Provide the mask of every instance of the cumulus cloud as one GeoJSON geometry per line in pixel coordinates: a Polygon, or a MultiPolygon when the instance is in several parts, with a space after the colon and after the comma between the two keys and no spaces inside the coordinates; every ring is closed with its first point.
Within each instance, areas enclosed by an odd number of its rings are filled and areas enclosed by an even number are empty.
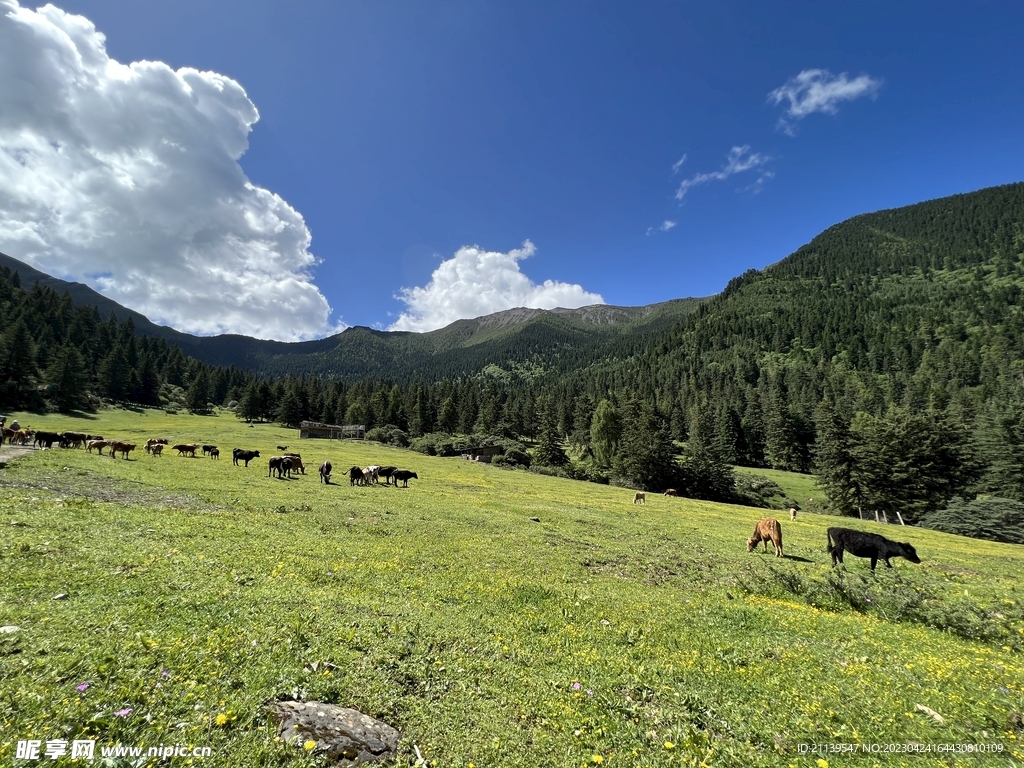
{"type": "Polygon", "coordinates": [[[424,287],[402,288],[397,298],[408,307],[388,330],[423,332],[441,328],[459,319],[477,317],[516,307],[551,309],[558,307],[572,308],[605,303],[601,295],[585,291],[580,285],[549,280],[537,285],[521,272],[519,262],[533,255],[537,249],[528,239],[522,246],[507,253],[485,251],[478,246],[463,246],[449,259],[443,261],[433,273],[430,282],[424,287]]]}
{"type": "Polygon", "coordinates": [[[649,227],[647,230],[647,235],[649,236],[655,231],[667,232],[673,228],[677,225],[676,221],[669,220],[665,220],[662,224],[656,227],[649,227]]]}
{"type": "Polygon", "coordinates": [[[33,12],[12,0],[0,0],[0,250],[57,276],[87,283],[112,299],[181,330],[202,334],[230,332],[284,340],[310,338],[337,330],[329,327],[330,307],[310,276],[317,259],[309,251],[311,235],[301,215],[278,195],[250,183],[237,161],[248,148],[248,134],[260,116],[240,84],[222,75],[146,61],[125,65],[108,57],[104,37],[89,20],[47,5],[33,12]]]}
{"type": "Polygon", "coordinates": [[[821,69],[810,69],[802,71],[783,85],[769,93],[768,101],[776,105],[787,101],[786,116],[780,119],[778,127],[790,135],[795,135],[797,122],[812,113],[819,112],[835,115],[838,103],[866,96],[875,97],[883,81],[864,75],[850,79],[846,72],[834,76],[830,71],[821,69]]]}
{"type": "Polygon", "coordinates": [[[744,172],[761,166],[771,160],[770,156],[750,152],[749,145],[735,146],[729,152],[726,163],[721,170],[707,173],[698,173],[691,177],[682,181],[675,194],[677,200],[683,200],[688,191],[694,187],[704,184],[710,181],[719,181],[724,180],[735,174],[744,172]]]}

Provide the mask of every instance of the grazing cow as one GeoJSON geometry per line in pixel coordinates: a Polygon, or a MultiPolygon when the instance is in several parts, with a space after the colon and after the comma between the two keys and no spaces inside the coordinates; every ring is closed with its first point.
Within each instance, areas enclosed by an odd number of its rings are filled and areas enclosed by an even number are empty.
{"type": "Polygon", "coordinates": [[[38,446],[41,448],[52,448],[52,444],[55,442],[59,443],[61,438],[60,434],[57,433],[40,431],[36,433],[35,438],[34,445],[38,446]]]}
{"type": "Polygon", "coordinates": [[[378,475],[379,465],[372,465],[363,469],[364,480],[367,485],[378,482],[378,475]]]}
{"type": "Polygon", "coordinates": [[[766,518],[759,521],[756,525],[754,533],[747,541],[747,546],[748,552],[753,552],[758,543],[764,542],[764,551],[767,552],[767,543],[771,541],[775,550],[775,557],[784,557],[783,550],[781,525],[776,518],[766,518]]]}
{"type": "Polygon", "coordinates": [[[131,443],[119,441],[112,441],[110,444],[110,452],[109,454],[111,458],[116,458],[117,453],[121,453],[124,459],[127,459],[129,452],[135,449],[136,445],[131,443]]]}
{"type": "Polygon", "coordinates": [[[153,446],[150,450],[153,456],[158,456],[162,455],[162,451],[165,444],[159,443],[153,446]]]}
{"type": "Polygon", "coordinates": [[[219,455],[220,455],[218,447],[213,447],[209,453],[210,458],[215,459],[219,459],[219,455]]]}
{"type": "Polygon", "coordinates": [[[387,466],[385,467],[380,467],[378,471],[378,478],[381,477],[385,478],[386,484],[390,484],[393,474],[398,468],[394,466],[387,466]]]}
{"type": "Polygon", "coordinates": [[[645,492],[636,491],[633,500],[633,504],[646,504],[646,496],[645,492]]]}
{"type": "Polygon", "coordinates": [[[212,451],[217,450],[217,446],[213,445],[202,445],[202,452],[204,456],[209,455],[212,451]]]}
{"type": "Polygon", "coordinates": [[[99,455],[103,455],[102,452],[103,448],[110,445],[109,441],[103,440],[89,440],[86,447],[87,452],[91,453],[94,448],[98,450],[99,455]]]}
{"type": "Polygon", "coordinates": [[[330,484],[330,479],[332,471],[332,466],[329,461],[325,461],[320,465],[319,470],[320,481],[326,484],[330,484]]]}
{"type": "Polygon", "coordinates": [[[877,562],[880,558],[888,568],[892,568],[889,559],[893,557],[903,557],[914,563],[922,562],[911,544],[892,541],[878,534],[831,526],[827,531],[828,543],[828,552],[832,555],[833,565],[843,562],[844,550],[857,557],[870,558],[873,573],[877,562]]]}
{"type": "Polygon", "coordinates": [[[395,481],[395,486],[397,487],[399,479],[403,481],[404,485],[403,487],[408,487],[408,483],[409,479],[419,479],[417,473],[409,470],[397,470],[391,474],[395,481]]]}
{"type": "Polygon", "coordinates": [[[180,444],[172,446],[172,449],[177,450],[180,457],[187,454],[194,458],[196,457],[196,452],[199,446],[196,444],[180,444]]]}
{"type": "Polygon", "coordinates": [[[287,450],[288,446],[284,446],[278,445],[277,448],[278,450],[285,451],[287,450]]]}
{"type": "Polygon", "coordinates": [[[168,445],[170,441],[165,438],[149,438],[146,444],[144,450],[151,453],[155,445],[168,445]]]}
{"type": "Polygon", "coordinates": [[[236,448],[233,451],[233,464],[238,465],[239,461],[243,461],[247,468],[249,462],[255,458],[259,458],[261,453],[257,450],[247,450],[236,448]]]}
{"type": "Polygon", "coordinates": [[[352,466],[348,472],[350,479],[350,485],[354,485],[361,484],[363,477],[363,469],[357,466],[352,466]]]}
{"type": "Polygon", "coordinates": [[[795,508],[791,508],[790,511],[790,517],[791,521],[795,521],[795,520],[797,516],[797,509],[795,508]]]}
{"type": "Polygon", "coordinates": [[[677,496],[677,492],[676,489],[669,488],[664,491],[663,495],[668,496],[677,496]]]}
{"type": "Polygon", "coordinates": [[[283,456],[292,460],[293,469],[300,472],[304,475],[305,473],[304,466],[302,462],[300,454],[296,453],[287,453],[283,456]]]}

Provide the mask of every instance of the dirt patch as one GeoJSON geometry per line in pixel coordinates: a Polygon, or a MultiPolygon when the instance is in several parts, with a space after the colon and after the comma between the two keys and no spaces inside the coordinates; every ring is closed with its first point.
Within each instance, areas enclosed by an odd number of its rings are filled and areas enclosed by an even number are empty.
{"type": "Polygon", "coordinates": [[[209,511],[221,510],[225,508],[213,505],[193,495],[174,492],[130,481],[112,482],[109,477],[77,469],[39,472],[31,478],[8,479],[0,472],[0,488],[18,489],[50,492],[68,501],[83,499],[99,503],[114,503],[129,506],[155,507],[209,511]]]}
{"type": "Polygon", "coordinates": [[[35,450],[32,446],[24,446],[4,444],[0,448],[0,467],[5,465],[20,458],[26,454],[35,450]]]}

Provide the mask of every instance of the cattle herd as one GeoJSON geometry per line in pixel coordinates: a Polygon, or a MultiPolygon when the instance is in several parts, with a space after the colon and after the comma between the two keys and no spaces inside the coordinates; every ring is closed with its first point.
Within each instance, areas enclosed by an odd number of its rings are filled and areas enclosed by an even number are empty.
{"type": "MultiPolygon", "coordinates": [[[[91,453],[95,450],[100,456],[107,447],[110,457],[115,459],[119,456],[126,459],[138,446],[134,443],[122,440],[106,440],[102,436],[68,431],[59,433],[9,428],[4,425],[0,444],[7,442],[16,445],[32,445],[41,449],[50,449],[56,446],[69,449],[82,448],[91,453]]],[[[419,479],[417,473],[394,466],[371,465],[367,467],[353,466],[348,472],[351,485],[367,486],[383,484],[398,487],[399,481],[407,488],[411,479],[419,479]]],[[[193,443],[179,443],[171,446],[168,438],[150,438],[145,444],[143,450],[153,456],[162,456],[165,448],[176,451],[179,457],[197,458],[199,453],[214,460],[219,459],[220,451],[216,445],[193,443]]],[[[298,475],[305,475],[305,468],[301,455],[295,452],[287,452],[287,446],[276,446],[285,453],[269,458],[267,476],[279,479],[290,479],[298,475]]],[[[248,467],[250,462],[261,457],[259,450],[236,448],[232,451],[233,465],[248,467]]],[[[331,484],[332,465],[329,460],[319,466],[320,483],[331,484]]]]}
{"type": "MultiPolygon", "coordinates": [[[[890,558],[902,557],[913,563],[922,562],[910,543],[892,541],[878,534],[831,526],[827,531],[827,553],[831,555],[833,566],[843,563],[844,552],[869,560],[872,573],[880,559],[890,569],[890,558]]],[[[15,422],[11,427],[3,426],[0,443],[50,449],[55,445],[70,449],[83,448],[90,453],[94,450],[101,456],[107,447],[110,457],[127,459],[137,444],[122,440],[107,440],[101,436],[71,431],[59,432],[34,431],[19,427],[15,422]]],[[[366,467],[352,466],[347,472],[351,486],[367,486],[383,484],[407,487],[410,479],[419,479],[416,472],[392,466],[371,465],[366,467]]],[[[781,525],[776,518],[765,518],[757,523],[752,536],[747,539],[747,551],[752,552],[763,542],[764,552],[771,541],[776,557],[784,558],[781,525]]],[[[276,446],[283,454],[270,457],[268,463],[268,478],[288,479],[305,474],[305,467],[300,453],[287,452],[287,446],[276,446]]],[[[199,452],[216,461],[221,453],[216,445],[192,443],[180,443],[169,447],[180,456],[196,458],[199,452]]],[[[250,462],[261,457],[259,450],[236,448],[232,451],[233,465],[248,467],[250,462]]],[[[150,438],[144,446],[144,451],[155,457],[161,456],[170,441],[165,438],[150,438]]],[[[331,484],[332,468],[331,461],[323,461],[318,470],[320,483],[331,484]]],[[[633,504],[645,504],[645,492],[635,492],[633,504]]],[[[790,509],[790,520],[796,520],[796,509],[790,509]]],[[[678,493],[669,488],[663,495],[674,496],[678,493]]]]}

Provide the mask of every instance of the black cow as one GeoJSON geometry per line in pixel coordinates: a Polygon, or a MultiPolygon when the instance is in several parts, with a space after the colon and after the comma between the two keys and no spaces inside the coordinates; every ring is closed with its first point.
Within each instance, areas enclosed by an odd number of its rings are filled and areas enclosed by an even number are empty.
{"type": "Polygon", "coordinates": [[[34,444],[42,448],[51,448],[54,442],[60,443],[62,438],[61,434],[52,432],[46,432],[40,431],[35,434],[34,444]]]}
{"type": "Polygon", "coordinates": [[[418,479],[418,476],[415,472],[407,470],[396,470],[391,475],[395,480],[395,486],[397,487],[399,479],[400,480],[404,481],[404,487],[408,487],[408,483],[409,479],[418,479]]]}
{"type": "Polygon", "coordinates": [[[276,456],[269,459],[268,478],[276,471],[279,479],[286,475],[290,477],[293,464],[291,459],[287,457],[276,456]]]}
{"type": "Polygon", "coordinates": [[[217,450],[217,446],[213,445],[202,445],[202,453],[205,455],[209,455],[215,450],[217,450]]]}
{"type": "Polygon", "coordinates": [[[319,468],[320,481],[326,484],[330,484],[330,478],[332,471],[332,464],[328,461],[324,461],[319,468]]]}
{"type": "Polygon", "coordinates": [[[233,451],[233,464],[238,465],[239,461],[244,461],[245,466],[247,467],[249,462],[254,459],[260,457],[260,452],[257,450],[247,450],[236,448],[233,451]]]}
{"type": "Polygon", "coordinates": [[[386,481],[386,484],[390,484],[392,478],[394,473],[398,468],[394,466],[388,466],[382,467],[378,470],[378,477],[384,477],[386,481]]]}
{"type": "Polygon", "coordinates": [[[214,446],[209,452],[209,456],[213,459],[219,459],[220,452],[218,448],[214,446]]]}
{"type": "Polygon", "coordinates": [[[877,562],[880,558],[888,568],[892,568],[889,559],[893,557],[903,557],[914,563],[922,562],[911,544],[895,542],[877,534],[838,527],[831,527],[827,529],[828,551],[832,556],[833,566],[843,562],[843,552],[847,551],[857,557],[870,558],[873,573],[877,562]]]}
{"type": "Polygon", "coordinates": [[[362,468],[357,466],[352,466],[348,472],[350,477],[350,485],[356,485],[357,481],[361,483],[363,476],[363,472],[362,468]]]}

